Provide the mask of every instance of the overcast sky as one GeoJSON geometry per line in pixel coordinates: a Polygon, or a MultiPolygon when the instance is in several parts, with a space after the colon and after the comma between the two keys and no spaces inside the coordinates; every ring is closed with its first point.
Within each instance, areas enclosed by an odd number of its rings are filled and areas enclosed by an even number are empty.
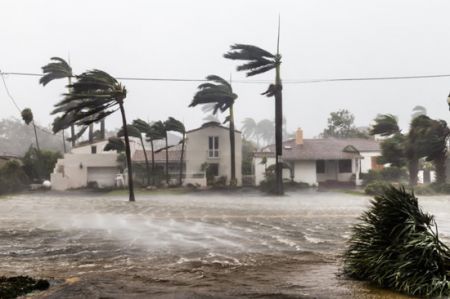
{"type": "MultiPolygon", "coordinates": [[[[102,69],[117,77],[202,78],[211,73],[236,80],[246,79],[244,74],[235,72],[236,62],[227,60],[222,57],[232,43],[250,43],[272,51],[276,49],[277,17],[281,14],[281,52],[283,56],[282,79],[286,80],[284,87],[284,110],[289,131],[302,126],[306,137],[314,137],[324,129],[329,113],[347,107],[355,116],[358,127],[368,125],[378,113],[391,113],[399,116],[401,125],[406,128],[414,105],[424,105],[431,117],[449,120],[450,116],[446,102],[450,87],[450,78],[361,82],[345,82],[302,84],[288,84],[287,81],[320,78],[364,77],[443,74],[450,74],[450,0],[372,0],[293,0],[289,1],[211,0],[194,1],[82,0],[71,1],[59,0],[1,0],[0,5],[0,70],[7,72],[26,72],[39,73],[52,56],[70,57],[74,72],[79,73],[92,68],[102,69]]],[[[201,125],[204,114],[200,108],[187,108],[199,83],[123,81],[129,92],[126,101],[127,118],[131,120],[138,117],[150,120],[165,119],[170,116],[183,120],[189,130],[201,125]]],[[[21,107],[31,107],[38,122],[46,126],[54,118],[48,113],[64,89],[64,82],[52,82],[46,89],[38,84],[38,78],[7,76],[6,80],[11,92],[21,107]]],[[[246,117],[274,119],[274,101],[259,95],[268,85],[235,83],[233,87],[239,96],[235,108],[238,125],[246,117]]],[[[20,115],[7,97],[4,88],[0,85],[0,118],[20,115]]],[[[111,129],[120,126],[120,119],[117,113],[107,119],[107,127],[111,129]]],[[[271,72],[247,80],[272,80],[275,74],[271,72]]]]}

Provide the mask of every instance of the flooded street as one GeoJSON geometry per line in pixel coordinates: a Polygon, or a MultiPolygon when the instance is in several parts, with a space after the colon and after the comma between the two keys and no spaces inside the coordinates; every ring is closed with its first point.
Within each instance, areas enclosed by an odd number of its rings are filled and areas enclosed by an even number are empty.
{"type": "MultiPolygon", "coordinates": [[[[46,298],[299,298],[407,298],[397,294],[375,289],[363,283],[348,280],[340,275],[341,257],[352,225],[369,203],[369,197],[330,192],[314,192],[290,193],[282,198],[264,196],[254,193],[241,193],[221,194],[203,192],[186,195],[138,195],[135,203],[127,203],[127,196],[109,196],[94,194],[69,193],[25,194],[0,199],[0,275],[26,275],[51,279],[53,287],[39,297],[46,298]]],[[[441,238],[450,244],[450,196],[419,197],[422,208],[435,215],[441,238]]]]}

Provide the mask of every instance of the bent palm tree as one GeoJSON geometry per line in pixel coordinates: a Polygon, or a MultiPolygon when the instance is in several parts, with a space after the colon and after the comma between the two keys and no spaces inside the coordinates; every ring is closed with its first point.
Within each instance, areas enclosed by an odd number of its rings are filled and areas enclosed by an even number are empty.
{"type": "Polygon", "coordinates": [[[229,114],[224,123],[229,122],[230,151],[231,161],[231,171],[230,186],[237,186],[236,173],[235,150],[235,137],[234,114],[233,108],[235,100],[239,97],[233,92],[231,85],[227,81],[220,77],[215,75],[210,75],[206,77],[209,82],[198,85],[198,90],[193,99],[189,107],[194,107],[200,104],[206,105],[210,104],[214,104],[213,110],[213,114],[216,114],[219,110],[222,112],[229,110],[229,114]]]}
{"type": "Polygon", "coordinates": [[[236,44],[231,46],[231,50],[223,55],[225,58],[235,60],[242,60],[247,62],[237,67],[237,71],[246,71],[248,76],[252,76],[263,73],[275,69],[275,84],[270,84],[269,88],[262,94],[270,97],[275,96],[275,130],[276,152],[276,194],[281,195],[285,192],[283,191],[282,172],[282,164],[280,160],[282,153],[282,121],[283,117],[282,112],[282,86],[280,74],[281,56],[279,53],[279,28],[278,30],[277,54],[273,54],[256,46],[244,44],[236,44]]]}
{"type": "Polygon", "coordinates": [[[151,128],[150,124],[140,119],[136,119],[132,123],[135,129],[139,130],[139,136],[142,146],[144,152],[144,156],[146,165],[147,177],[147,185],[150,186],[150,168],[147,153],[144,145],[144,141],[142,137],[142,133],[147,135],[151,128]]]}
{"type": "Polygon", "coordinates": [[[166,127],[166,131],[173,131],[182,134],[182,138],[181,140],[182,146],[180,160],[179,185],[182,186],[183,166],[184,153],[185,143],[185,138],[186,132],[184,124],[178,120],[172,117],[168,117],[170,118],[165,122],[166,127]]]}
{"type": "Polygon", "coordinates": [[[133,173],[132,169],[130,145],[124,106],[124,100],[127,94],[126,88],[113,77],[104,71],[98,70],[91,70],[83,73],[76,77],[77,81],[69,86],[69,93],[65,94],[65,98],[56,104],[52,114],[62,113],[61,120],[62,126],[54,126],[55,133],[66,128],[67,124],[82,125],[88,125],[101,120],[120,109],[122,120],[122,124],[125,140],[125,146],[128,169],[128,177],[129,201],[135,201],[133,182],[133,173]]]}
{"type": "Polygon", "coordinates": [[[400,131],[397,118],[394,115],[390,114],[381,114],[376,117],[375,122],[375,123],[370,130],[370,134],[373,135],[380,135],[385,137],[396,134],[396,133],[400,133],[400,131]]]}
{"type": "Polygon", "coordinates": [[[151,145],[152,163],[152,171],[153,185],[155,185],[156,184],[155,179],[155,160],[154,153],[155,155],[154,145],[154,141],[164,139],[166,135],[164,125],[161,121],[158,121],[152,124],[151,124],[148,132],[146,132],[147,141],[149,141],[151,145]]]}

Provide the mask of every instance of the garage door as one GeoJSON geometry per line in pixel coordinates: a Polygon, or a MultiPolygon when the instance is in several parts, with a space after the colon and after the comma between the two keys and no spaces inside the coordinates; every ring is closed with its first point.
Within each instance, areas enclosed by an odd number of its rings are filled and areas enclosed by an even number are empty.
{"type": "Polygon", "coordinates": [[[107,187],[111,187],[115,185],[115,179],[118,172],[118,169],[115,167],[89,167],[87,171],[88,175],[88,183],[95,182],[97,183],[98,187],[102,188],[107,187]]]}

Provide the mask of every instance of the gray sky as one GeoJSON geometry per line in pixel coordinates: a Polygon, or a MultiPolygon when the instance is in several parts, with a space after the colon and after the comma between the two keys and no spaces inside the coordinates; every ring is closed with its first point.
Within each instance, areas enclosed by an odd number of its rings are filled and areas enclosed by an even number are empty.
{"type": "MultiPolygon", "coordinates": [[[[286,80],[321,78],[363,77],[440,74],[450,74],[450,0],[424,0],[293,0],[289,1],[235,0],[158,1],[80,0],[75,1],[55,0],[1,0],[0,5],[0,69],[5,72],[41,72],[40,68],[53,56],[70,57],[74,72],[79,73],[94,68],[105,70],[114,76],[126,77],[203,78],[209,74],[217,74],[226,78],[245,79],[245,75],[235,71],[236,62],[225,60],[221,55],[234,43],[247,43],[256,45],[275,52],[278,13],[281,13],[281,52],[283,56],[282,78],[286,80]]],[[[284,113],[287,118],[289,131],[302,126],[306,137],[313,137],[324,129],[329,112],[345,107],[355,114],[357,126],[368,125],[378,113],[391,113],[399,116],[401,125],[406,128],[414,105],[424,105],[431,117],[450,120],[446,100],[450,87],[450,78],[361,82],[346,82],[284,85],[284,113]]],[[[184,120],[188,129],[200,126],[204,115],[200,108],[187,108],[199,83],[149,82],[124,82],[129,92],[126,102],[127,118],[131,120],[138,117],[150,120],[166,119],[169,115],[184,120]]],[[[44,89],[35,78],[7,76],[6,79],[11,92],[21,107],[31,107],[39,123],[46,125],[53,120],[49,113],[63,91],[64,82],[54,82],[44,89]]],[[[246,117],[274,119],[273,100],[258,95],[267,88],[266,84],[237,84],[233,86],[239,97],[235,110],[238,123],[246,117]]],[[[19,115],[0,84],[0,118],[19,115]]],[[[107,119],[107,127],[112,128],[120,126],[119,113],[107,119]]],[[[248,80],[273,79],[275,73],[271,72],[248,80]]]]}

